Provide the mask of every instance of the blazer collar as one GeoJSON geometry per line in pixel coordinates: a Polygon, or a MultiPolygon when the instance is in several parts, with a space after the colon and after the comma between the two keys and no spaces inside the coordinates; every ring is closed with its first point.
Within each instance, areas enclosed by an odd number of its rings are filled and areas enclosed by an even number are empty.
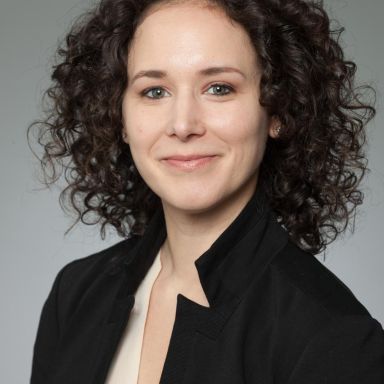
{"type": "MultiPolygon", "coordinates": [[[[288,240],[287,232],[277,223],[275,214],[270,209],[264,191],[259,187],[240,213],[212,245],[209,249],[196,259],[195,263],[202,286],[209,303],[209,307],[202,306],[179,293],[177,299],[176,316],[168,351],[161,378],[161,383],[170,383],[181,382],[197,336],[214,340],[218,338],[241,301],[249,285],[258,279],[277,253],[285,246],[288,240]]],[[[163,212],[160,208],[152,218],[143,236],[122,242],[111,268],[106,268],[106,273],[114,275],[123,272],[125,277],[121,280],[121,284],[106,322],[100,330],[100,347],[95,360],[94,369],[91,373],[94,383],[102,383],[106,377],[112,358],[127,322],[135,301],[135,292],[149,269],[166,237],[166,228],[163,212]]]]}
{"type": "MultiPolygon", "coordinates": [[[[220,306],[235,297],[239,298],[251,282],[258,277],[276,254],[286,245],[288,238],[286,231],[278,224],[276,215],[270,208],[263,188],[259,185],[254,194],[235,219],[217,239],[210,248],[195,260],[195,265],[205,294],[211,307],[220,306]]],[[[140,239],[131,256],[125,263],[130,277],[130,286],[127,291],[134,292],[148,271],[166,237],[166,228],[162,207],[155,212],[144,234],[140,239]]]]}

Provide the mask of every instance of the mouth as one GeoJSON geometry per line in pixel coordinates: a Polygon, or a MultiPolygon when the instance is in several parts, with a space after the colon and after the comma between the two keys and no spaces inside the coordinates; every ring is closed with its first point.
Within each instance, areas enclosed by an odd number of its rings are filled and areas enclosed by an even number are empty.
{"type": "Polygon", "coordinates": [[[161,162],[173,168],[178,169],[184,171],[191,171],[202,168],[206,166],[214,160],[218,155],[178,155],[176,156],[171,156],[161,160],[161,162]]]}

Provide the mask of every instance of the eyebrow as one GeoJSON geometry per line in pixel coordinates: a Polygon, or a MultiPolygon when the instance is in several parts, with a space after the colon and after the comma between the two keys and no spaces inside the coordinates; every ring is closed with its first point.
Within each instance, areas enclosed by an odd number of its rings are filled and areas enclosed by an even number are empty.
{"type": "MultiPolygon", "coordinates": [[[[233,67],[229,67],[225,66],[226,67],[209,67],[201,70],[197,73],[201,76],[209,76],[224,73],[234,73],[232,72],[238,73],[244,78],[246,78],[245,74],[238,69],[233,67]]],[[[159,79],[167,77],[167,72],[165,71],[150,69],[152,70],[146,70],[140,71],[132,78],[131,85],[138,79],[144,77],[155,78],[159,79]]]]}

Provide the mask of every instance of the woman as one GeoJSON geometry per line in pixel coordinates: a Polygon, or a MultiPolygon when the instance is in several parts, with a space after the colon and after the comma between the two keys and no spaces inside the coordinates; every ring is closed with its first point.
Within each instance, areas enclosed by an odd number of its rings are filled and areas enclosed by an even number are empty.
{"type": "Polygon", "coordinates": [[[51,182],[58,178],[56,165],[63,166],[69,183],[62,196],[67,197],[83,222],[101,223],[102,236],[108,223],[127,239],[96,254],[70,263],[59,272],[42,312],[35,346],[31,382],[36,383],[232,383],[360,383],[378,384],[384,382],[384,331],[344,284],[312,256],[321,251],[345,229],[363,194],[357,189],[366,167],[363,149],[365,124],[374,116],[374,108],[360,99],[353,85],[355,63],[345,61],[337,39],[340,31],[331,32],[327,15],[319,4],[300,0],[192,1],[106,0],[74,25],[59,53],[59,62],[53,73],[54,84],[47,93],[53,103],[51,113],[40,126],[40,143],[44,145],[43,168],[52,167],[51,182]]]}

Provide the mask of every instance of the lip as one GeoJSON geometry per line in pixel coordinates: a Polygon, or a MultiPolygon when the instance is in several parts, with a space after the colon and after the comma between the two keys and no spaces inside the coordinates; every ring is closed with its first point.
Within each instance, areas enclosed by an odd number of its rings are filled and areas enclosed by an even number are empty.
{"type": "Polygon", "coordinates": [[[162,162],[173,168],[185,171],[191,171],[202,168],[212,162],[217,156],[215,155],[176,155],[165,158],[162,162]]]}

